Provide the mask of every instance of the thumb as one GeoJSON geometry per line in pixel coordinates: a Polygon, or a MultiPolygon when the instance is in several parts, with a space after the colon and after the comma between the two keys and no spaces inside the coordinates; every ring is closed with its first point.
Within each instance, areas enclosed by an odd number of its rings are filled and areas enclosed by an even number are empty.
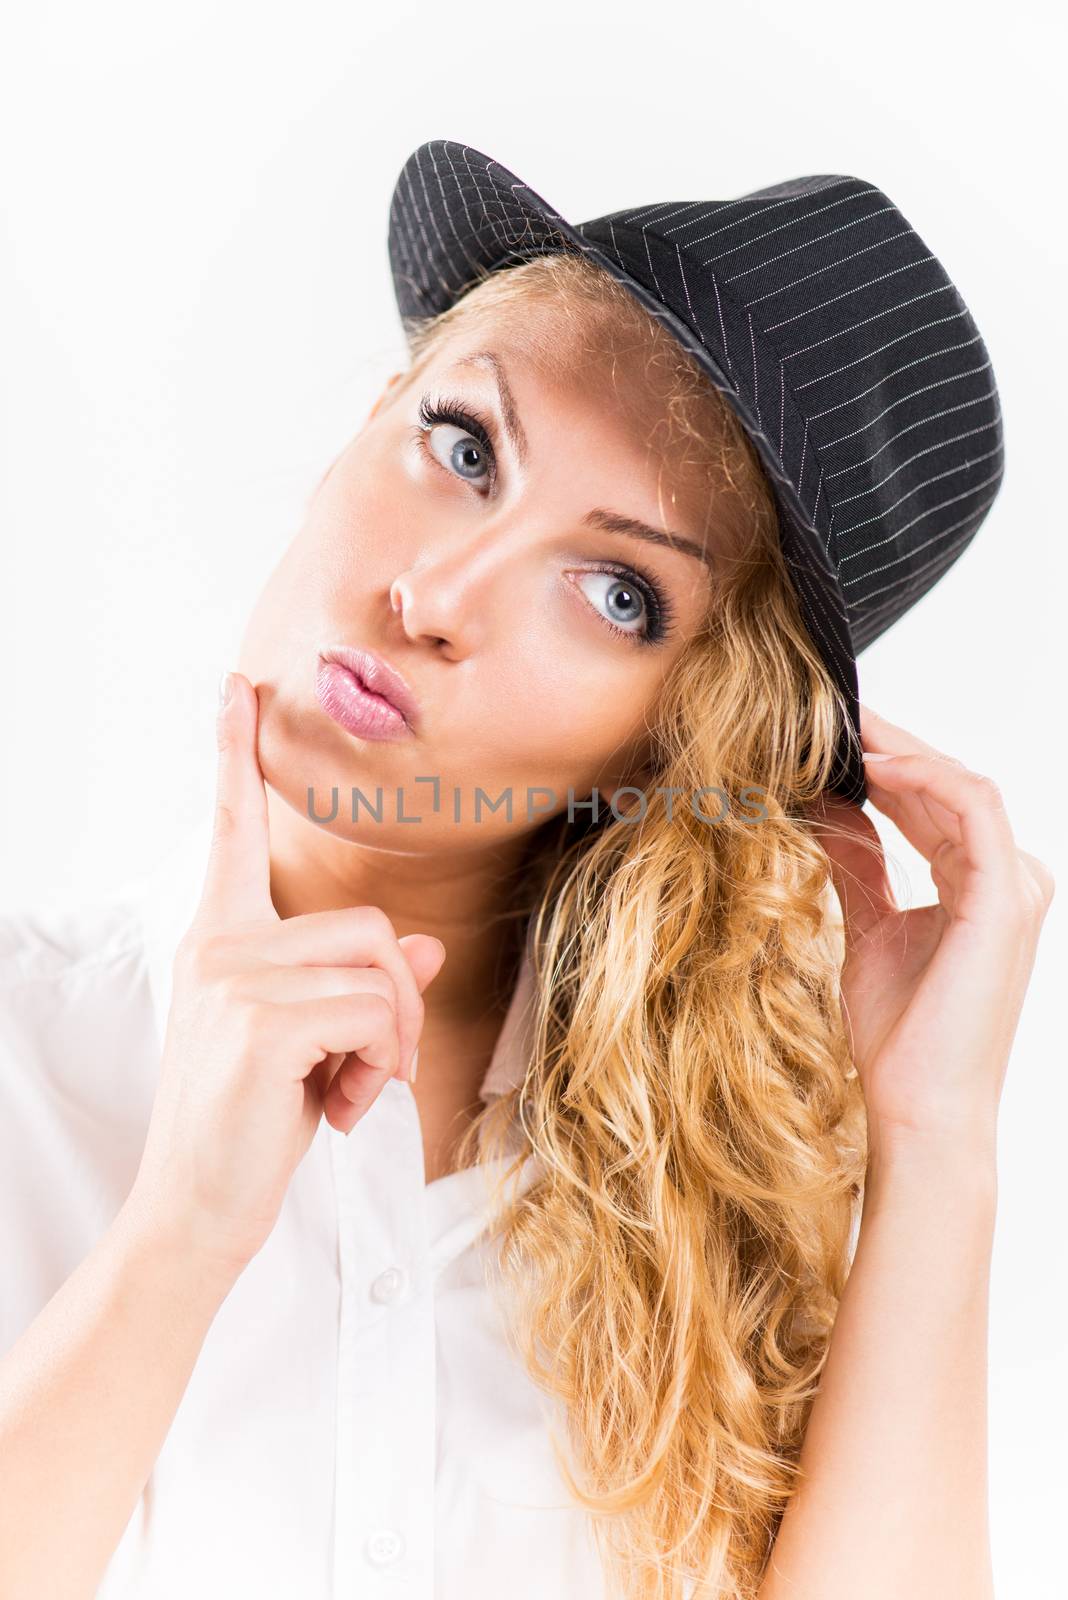
{"type": "Polygon", "coordinates": [[[400,937],[398,941],[414,974],[418,988],[422,992],[437,975],[445,961],[445,946],[436,937],[420,934],[411,934],[400,937]]]}
{"type": "Polygon", "coordinates": [[[858,807],[835,797],[824,795],[807,811],[814,833],[827,854],[835,889],[839,897],[847,929],[866,934],[885,917],[899,910],[889,878],[886,859],[878,832],[871,818],[858,807]]]}

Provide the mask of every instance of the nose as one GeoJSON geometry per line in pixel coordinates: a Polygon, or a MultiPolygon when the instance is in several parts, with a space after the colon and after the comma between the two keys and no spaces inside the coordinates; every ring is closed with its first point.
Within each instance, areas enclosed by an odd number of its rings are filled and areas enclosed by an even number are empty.
{"type": "Polygon", "coordinates": [[[413,642],[421,638],[435,645],[445,645],[449,643],[450,635],[427,627],[424,620],[422,606],[413,593],[414,586],[410,574],[404,574],[394,579],[389,588],[389,599],[392,612],[399,616],[404,633],[413,642]]]}
{"type": "Polygon", "coordinates": [[[390,609],[399,616],[408,639],[422,639],[444,647],[445,652],[463,656],[473,651],[496,614],[492,597],[507,572],[512,573],[520,555],[514,534],[508,539],[503,528],[492,532],[487,528],[476,542],[468,535],[462,547],[440,552],[434,559],[411,566],[392,580],[389,590],[390,609]]]}

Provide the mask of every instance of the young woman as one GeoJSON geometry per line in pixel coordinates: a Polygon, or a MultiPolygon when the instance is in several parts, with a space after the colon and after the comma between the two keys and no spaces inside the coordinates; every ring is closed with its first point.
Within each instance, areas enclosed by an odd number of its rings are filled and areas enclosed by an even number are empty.
{"type": "Polygon", "coordinates": [[[846,710],[797,607],[766,472],[737,418],[679,343],[595,262],[558,251],[492,272],[420,331],[412,356],[317,488],[303,525],[255,605],[218,714],[218,795],[212,826],[105,904],[56,913],[9,911],[3,925],[4,1353],[0,1368],[0,1560],[4,1597],[286,1595],[753,1597],[763,1600],[984,1600],[991,1592],[986,1516],[985,1327],[999,1093],[1053,883],[1046,867],[1018,847],[995,784],[867,709],[861,723],[871,801],[930,862],[935,903],[898,907],[871,819],[828,788],[846,710]]]}

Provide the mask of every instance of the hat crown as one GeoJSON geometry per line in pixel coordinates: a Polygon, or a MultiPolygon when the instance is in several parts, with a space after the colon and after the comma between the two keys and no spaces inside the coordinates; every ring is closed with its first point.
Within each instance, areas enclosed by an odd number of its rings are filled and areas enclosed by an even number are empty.
{"type": "Polygon", "coordinates": [[[406,329],[446,308],[489,272],[556,249],[583,252],[617,278],[688,350],[737,413],[758,452],[779,506],[782,547],[807,628],[845,698],[852,722],[831,787],[856,800],[866,795],[860,752],[856,656],[910,609],[958,560],[992,505],[1003,477],[1003,422],[991,360],[972,317],[946,270],[883,190],[853,175],[823,174],[791,178],[732,199],[661,201],[625,208],[573,226],[526,184],[484,154],[453,141],[430,141],[414,150],[397,179],[390,212],[389,251],[398,306],[406,329]]]}

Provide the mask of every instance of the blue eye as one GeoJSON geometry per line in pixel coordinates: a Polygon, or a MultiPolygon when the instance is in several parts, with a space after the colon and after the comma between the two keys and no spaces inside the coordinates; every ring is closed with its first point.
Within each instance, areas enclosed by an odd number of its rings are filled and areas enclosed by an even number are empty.
{"type": "Polygon", "coordinates": [[[450,400],[431,401],[425,395],[419,405],[420,442],[424,450],[438,465],[471,483],[493,485],[496,475],[496,458],[489,426],[484,420],[466,408],[450,400]],[[445,461],[438,455],[431,442],[431,434],[439,428],[451,428],[460,436],[450,441],[445,461]]]}
{"type": "Polygon", "coordinates": [[[636,624],[640,627],[648,609],[645,597],[636,585],[627,583],[625,579],[610,572],[595,571],[583,575],[579,582],[586,582],[592,579],[601,591],[597,598],[610,609],[609,619],[623,630],[631,632],[630,624],[636,624]]]}
{"type": "Polygon", "coordinates": [[[580,585],[592,581],[597,586],[596,597],[598,603],[607,607],[610,614],[603,619],[611,630],[618,635],[642,644],[655,644],[665,637],[673,619],[673,608],[667,597],[652,583],[626,567],[616,568],[610,566],[585,572],[579,579],[580,585]]]}

